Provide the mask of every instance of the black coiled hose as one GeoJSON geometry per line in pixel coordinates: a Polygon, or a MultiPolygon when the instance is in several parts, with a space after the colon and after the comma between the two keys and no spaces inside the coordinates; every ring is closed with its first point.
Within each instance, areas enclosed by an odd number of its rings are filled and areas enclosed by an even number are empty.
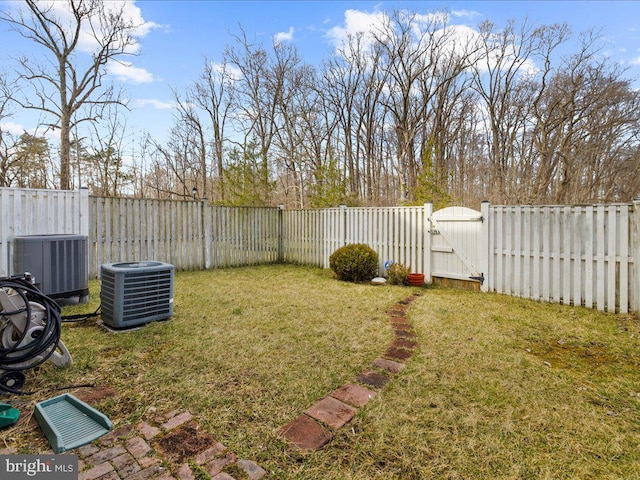
{"type": "MultiPolygon", "coordinates": [[[[59,305],[53,300],[44,294],[33,285],[23,276],[0,278],[0,288],[10,289],[19,294],[25,306],[14,311],[0,311],[0,315],[9,322],[9,317],[16,315],[26,315],[27,320],[24,331],[20,332],[19,338],[12,347],[6,348],[0,344],[0,369],[10,372],[17,372],[35,367],[43,363],[50,358],[56,350],[61,337],[61,313],[59,305]],[[42,332],[21,346],[28,332],[32,312],[30,302],[41,304],[45,311],[45,319],[42,332]]],[[[12,388],[8,388],[0,377],[0,389],[14,393],[21,393],[12,388]]]]}

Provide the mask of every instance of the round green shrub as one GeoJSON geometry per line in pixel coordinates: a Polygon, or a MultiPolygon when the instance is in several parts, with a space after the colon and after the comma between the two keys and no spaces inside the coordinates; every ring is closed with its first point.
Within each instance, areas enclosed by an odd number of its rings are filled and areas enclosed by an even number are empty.
{"type": "Polygon", "coordinates": [[[356,282],[370,280],[378,275],[378,253],[366,244],[349,244],[338,249],[331,254],[329,261],[330,268],[340,280],[356,282]]]}

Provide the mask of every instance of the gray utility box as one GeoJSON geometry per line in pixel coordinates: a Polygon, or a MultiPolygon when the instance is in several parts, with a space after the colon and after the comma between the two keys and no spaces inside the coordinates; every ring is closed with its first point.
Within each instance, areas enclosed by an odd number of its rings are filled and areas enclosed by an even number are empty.
{"type": "Polygon", "coordinates": [[[115,329],[120,329],[134,327],[154,321],[167,319],[173,315],[174,265],[153,261],[139,262],[101,264],[101,316],[105,325],[115,329]]]}
{"type": "Polygon", "coordinates": [[[41,235],[17,236],[13,238],[13,274],[18,276],[28,271],[34,277],[36,286],[46,295],[55,299],[60,298],[81,297],[81,301],[86,301],[89,295],[88,280],[88,236],[64,234],[56,234],[54,235],[41,235]]]}

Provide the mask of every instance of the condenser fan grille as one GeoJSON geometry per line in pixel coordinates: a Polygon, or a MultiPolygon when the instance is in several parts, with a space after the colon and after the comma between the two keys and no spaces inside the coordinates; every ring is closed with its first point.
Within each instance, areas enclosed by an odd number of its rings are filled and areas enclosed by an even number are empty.
{"type": "Polygon", "coordinates": [[[102,284],[101,288],[102,318],[104,323],[114,328],[123,328],[168,318],[172,315],[173,307],[173,265],[156,262],[143,262],[131,264],[110,264],[102,265],[101,270],[102,284]]]}

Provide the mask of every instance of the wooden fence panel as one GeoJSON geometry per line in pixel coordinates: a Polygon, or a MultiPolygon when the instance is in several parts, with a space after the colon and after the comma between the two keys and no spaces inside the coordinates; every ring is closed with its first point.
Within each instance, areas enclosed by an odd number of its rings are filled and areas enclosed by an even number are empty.
{"type": "Polygon", "coordinates": [[[90,276],[98,277],[100,265],[107,263],[132,262],[151,260],[170,263],[182,270],[203,268],[202,203],[194,202],[142,199],[91,197],[89,210],[92,220],[89,233],[90,276]]]}
{"type": "Polygon", "coordinates": [[[391,260],[409,266],[415,272],[421,272],[427,262],[423,257],[428,250],[424,247],[426,236],[424,207],[391,207],[387,208],[369,207],[346,208],[346,207],[318,210],[288,210],[283,212],[283,227],[284,261],[288,262],[315,265],[325,268],[329,268],[329,257],[335,250],[347,244],[356,243],[365,243],[378,252],[380,273],[384,272],[384,262],[391,260]]]}
{"type": "Polygon", "coordinates": [[[626,204],[583,206],[490,206],[489,261],[490,265],[489,290],[532,299],[597,308],[604,311],[628,312],[630,305],[630,298],[635,295],[630,280],[630,271],[634,262],[631,252],[634,244],[630,234],[630,222],[631,206],[626,204]]]}
{"type": "Polygon", "coordinates": [[[206,206],[205,211],[206,224],[210,226],[210,246],[206,246],[211,252],[211,268],[218,268],[273,263],[278,261],[280,237],[280,209],[276,208],[229,207],[219,206],[206,206]]]}
{"type": "Polygon", "coordinates": [[[279,240],[279,208],[223,207],[207,205],[201,202],[142,199],[91,197],[90,215],[95,220],[91,225],[90,240],[91,248],[90,275],[97,276],[100,265],[106,263],[152,260],[171,263],[179,270],[187,270],[273,263],[278,260],[279,240]]]}
{"type": "MultiPolygon", "coordinates": [[[[288,263],[312,265],[325,268],[325,245],[332,241],[331,235],[327,236],[326,231],[333,232],[338,226],[338,222],[334,220],[340,216],[335,214],[338,209],[330,209],[333,211],[321,210],[282,210],[282,260],[288,263]]],[[[327,250],[331,247],[327,246],[327,250]]]]}

